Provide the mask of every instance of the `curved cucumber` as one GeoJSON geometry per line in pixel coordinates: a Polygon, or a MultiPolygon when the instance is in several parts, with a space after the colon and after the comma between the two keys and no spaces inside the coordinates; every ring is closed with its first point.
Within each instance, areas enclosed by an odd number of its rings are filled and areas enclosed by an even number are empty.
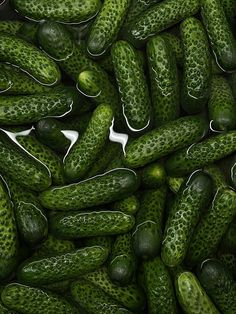
{"type": "Polygon", "coordinates": [[[134,168],[140,167],[145,165],[171,153],[197,141],[201,139],[204,135],[207,129],[206,122],[202,118],[193,116],[187,116],[168,123],[143,135],[131,142],[126,146],[126,153],[124,157],[124,162],[126,166],[134,168]]]}
{"type": "Polygon", "coordinates": [[[197,18],[191,17],[184,21],[181,25],[181,34],[183,46],[184,56],[184,73],[182,91],[182,106],[185,111],[189,114],[197,113],[202,111],[209,97],[210,92],[211,74],[211,59],[210,50],[206,33],[201,22],[197,18]]]}
{"type": "Polygon", "coordinates": [[[236,42],[227,20],[221,1],[217,0],[202,0],[202,18],[208,33],[213,51],[216,58],[217,62],[223,70],[228,71],[232,71],[236,69],[236,42]]]}
{"type": "Polygon", "coordinates": [[[149,73],[151,84],[152,102],[154,118],[154,123],[155,127],[159,127],[167,122],[177,119],[179,115],[179,84],[177,68],[176,61],[174,55],[168,42],[161,36],[157,36],[150,39],[147,44],[147,55],[149,67],[149,73]]]}
{"type": "Polygon", "coordinates": [[[206,174],[201,171],[196,171],[182,185],[172,206],[171,207],[168,219],[165,226],[165,231],[162,244],[161,256],[164,263],[170,267],[175,267],[181,264],[184,259],[195,227],[200,217],[202,210],[207,207],[211,199],[213,184],[211,178],[206,174]]]}
{"type": "Polygon", "coordinates": [[[113,207],[110,207],[114,210],[123,212],[127,214],[134,215],[136,214],[140,207],[140,203],[138,198],[134,195],[132,195],[119,201],[117,201],[111,205],[113,207]]]}
{"type": "Polygon", "coordinates": [[[176,281],[175,285],[178,299],[181,306],[186,314],[220,314],[206,293],[193,273],[185,271],[177,275],[176,281]]]}
{"type": "Polygon", "coordinates": [[[166,169],[169,174],[179,176],[187,174],[201,167],[211,163],[219,160],[233,153],[236,149],[236,131],[229,131],[229,132],[211,137],[211,138],[206,139],[199,143],[195,144],[188,148],[175,153],[166,161],[166,169]]]}
{"type": "Polygon", "coordinates": [[[59,210],[77,210],[109,203],[113,201],[118,200],[133,194],[133,192],[137,190],[139,185],[139,180],[137,175],[134,171],[124,168],[122,169],[117,169],[109,171],[103,174],[77,183],[62,187],[54,187],[46,191],[39,196],[39,198],[43,206],[50,209],[59,210]]]}
{"type": "Polygon", "coordinates": [[[3,32],[8,33],[14,35],[15,35],[20,28],[23,24],[23,21],[15,20],[4,20],[0,21],[0,30],[1,34],[3,32]]]}
{"type": "Polygon", "coordinates": [[[148,88],[146,81],[145,74],[136,50],[126,41],[117,41],[113,46],[111,51],[113,66],[114,66],[115,74],[119,89],[121,100],[123,107],[123,114],[125,118],[127,126],[131,131],[139,131],[143,130],[149,126],[150,120],[150,102],[148,88]]]}
{"type": "Polygon", "coordinates": [[[236,100],[235,100],[230,86],[226,79],[222,76],[214,76],[212,82],[210,98],[208,103],[209,119],[210,119],[212,128],[217,131],[225,131],[232,130],[236,128],[236,100]]]}

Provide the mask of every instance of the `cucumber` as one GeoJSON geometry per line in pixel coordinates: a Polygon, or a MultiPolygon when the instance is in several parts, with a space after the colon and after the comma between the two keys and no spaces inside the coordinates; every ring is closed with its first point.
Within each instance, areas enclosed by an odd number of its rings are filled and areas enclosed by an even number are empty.
{"type": "Polygon", "coordinates": [[[182,184],[186,179],[185,177],[173,177],[169,176],[167,177],[168,185],[169,187],[172,192],[176,194],[179,191],[182,184]]]}
{"type": "Polygon", "coordinates": [[[122,104],[123,108],[122,109],[123,113],[128,129],[134,132],[142,131],[148,127],[150,122],[150,116],[151,112],[149,94],[145,76],[144,71],[139,58],[137,52],[128,42],[120,40],[115,43],[112,47],[111,54],[116,78],[119,89],[122,104]]]}
{"type": "Polygon", "coordinates": [[[164,125],[157,129],[150,131],[131,142],[126,146],[126,153],[124,157],[124,164],[129,167],[135,168],[143,166],[158,159],[197,141],[201,139],[204,135],[207,129],[206,122],[202,118],[195,116],[186,116],[170,122],[164,125]]]}
{"type": "Polygon", "coordinates": [[[216,58],[217,62],[222,69],[226,71],[232,71],[236,69],[236,42],[227,20],[221,0],[202,0],[202,14],[203,22],[208,33],[212,49],[216,58]]]}
{"type": "Polygon", "coordinates": [[[165,183],[166,181],[166,173],[163,164],[160,162],[155,162],[146,166],[142,169],[141,170],[141,184],[143,187],[148,189],[149,188],[154,189],[159,187],[165,183]]]}
{"type": "Polygon", "coordinates": [[[107,255],[107,259],[109,255],[110,255],[112,247],[113,242],[113,238],[109,236],[99,236],[95,237],[89,237],[84,239],[84,242],[83,242],[85,246],[97,246],[102,247],[105,251],[106,249],[107,255]]]}
{"type": "Polygon", "coordinates": [[[73,282],[71,286],[71,294],[74,300],[83,308],[90,314],[129,314],[133,313],[126,309],[118,303],[105,292],[95,285],[87,281],[81,279],[81,280],[73,282]]]}
{"type": "Polygon", "coordinates": [[[96,15],[100,8],[101,3],[100,0],[69,0],[66,2],[62,0],[53,0],[49,2],[45,0],[41,0],[36,3],[32,0],[23,1],[21,0],[12,0],[12,4],[14,9],[20,14],[32,20],[39,21],[48,20],[52,20],[61,22],[66,23],[78,23],[86,21],[92,18],[96,15]]]}
{"type": "Polygon", "coordinates": [[[202,219],[197,226],[192,237],[186,258],[186,262],[190,265],[195,265],[199,262],[208,257],[215,252],[219,244],[222,237],[227,230],[230,224],[233,220],[236,215],[236,192],[228,188],[223,188],[218,190],[213,201],[212,205],[205,214],[202,219]]]}
{"type": "Polygon", "coordinates": [[[49,256],[45,257],[41,257],[32,258],[27,260],[18,268],[17,275],[18,281],[21,283],[39,286],[48,284],[64,280],[73,279],[86,273],[86,272],[90,272],[98,268],[104,263],[107,256],[106,250],[101,247],[92,246],[94,247],[88,247],[77,249],[73,251],[56,255],[49,256]]]}
{"type": "Polygon", "coordinates": [[[178,74],[176,62],[173,52],[168,42],[164,37],[160,36],[155,36],[148,41],[147,46],[147,55],[149,67],[149,73],[151,84],[152,104],[153,108],[154,120],[154,126],[158,127],[170,121],[177,119],[179,115],[179,101],[180,103],[179,94],[180,96],[178,74]]]}
{"type": "Polygon", "coordinates": [[[181,176],[190,173],[198,168],[202,167],[219,160],[233,153],[236,149],[236,131],[229,131],[229,132],[217,135],[210,138],[206,139],[199,143],[193,145],[188,148],[175,153],[167,159],[166,163],[166,167],[167,173],[177,176],[181,176]]]}
{"type": "Polygon", "coordinates": [[[210,299],[194,274],[187,271],[185,271],[177,275],[175,285],[178,300],[181,306],[186,314],[220,314],[220,313],[210,299]]]}
{"type": "Polygon", "coordinates": [[[134,195],[132,195],[119,201],[117,201],[111,205],[111,209],[113,210],[120,211],[127,214],[131,215],[135,215],[138,211],[140,207],[140,203],[138,198],[134,195]]]}
{"type": "Polygon", "coordinates": [[[3,32],[8,33],[14,35],[15,35],[20,28],[23,24],[24,23],[23,21],[15,20],[1,20],[0,23],[0,30],[1,34],[3,32]]]}
{"type": "Polygon", "coordinates": [[[235,279],[236,277],[236,270],[235,266],[236,262],[236,254],[230,253],[231,252],[226,252],[219,250],[217,256],[218,258],[223,264],[232,275],[235,279]]]}
{"type": "Polygon", "coordinates": [[[166,195],[166,187],[162,186],[161,188],[153,190],[148,190],[144,192],[140,201],[140,209],[137,214],[136,219],[136,224],[134,228],[133,237],[133,245],[136,256],[143,259],[148,259],[154,257],[158,255],[160,250],[162,238],[162,226],[166,195]]]}
{"type": "MultiPolygon", "coordinates": [[[[65,124],[66,129],[71,129],[76,131],[79,132],[80,136],[85,131],[91,118],[92,114],[89,109],[89,112],[83,113],[80,114],[82,115],[69,116],[64,118],[63,121],[64,126],[65,124]]],[[[95,108],[91,109],[91,111],[95,108]]]]}
{"type": "Polygon", "coordinates": [[[222,0],[222,4],[227,18],[231,26],[231,29],[235,29],[236,23],[235,19],[236,15],[236,4],[234,0],[222,0]]]}
{"type": "Polygon", "coordinates": [[[171,278],[167,268],[162,261],[160,257],[157,257],[151,260],[143,262],[144,274],[144,281],[145,291],[147,296],[148,314],[157,314],[159,313],[166,314],[172,313],[173,314],[177,313],[177,306],[175,297],[174,290],[171,278]]]}
{"type": "Polygon", "coordinates": [[[72,314],[79,313],[75,306],[69,303],[66,299],[51,292],[28,286],[17,283],[13,283],[6,285],[2,292],[1,297],[4,304],[6,306],[10,309],[17,311],[20,313],[32,314],[37,313],[43,313],[47,314],[51,313],[66,314],[72,314]]]}
{"type": "Polygon", "coordinates": [[[67,294],[69,289],[70,289],[71,281],[69,280],[63,280],[65,281],[61,281],[53,283],[46,285],[45,284],[42,288],[56,293],[62,295],[63,295],[67,294]]]}
{"type": "Polygon", "coordinates": [[[175,267],[181,264],[186,255],[193,231],[199,220],[201,213],[210,203],[212,196],[213,183],[210,176],[201,171],[197,171],[190,175],[182,185],[172,206],[165,226],[165,230],[162,243],[161,254],[162,259],[165,264],[170,267],[175,267]]]}
{"type": "Polygon", "coordinates": [[[40,194],[39,198],[42,204],[46,208],[56,210],[77,210],[109,203],[113,201],[118,200],[131,195],[139,188],[139,180],[137,175],[134,171],[124,168],[122,169],[115,169],[105,173],[78,183],[62,187],[54,187],[40,194]]]}
{"type": "Polygon", "coordinates": [[[1,304],[0,302],[0,308],[1,314],[17,314],[17,312],[13,311],[10,310],[3,305],[1,301],[0,300],[1,304]]]}
{"type": "Polygon", "coordinates": [[[183,81],[181,93],[181,100],[182,108],[189,114],[197,113],[202,111],[208,100],[210,94],[211,74],[211,58],[207,35],[201,22],[197,19],[193,17],[189,17],[181,25],[181,35],[183,46],[184,56],[183,77],[183,81]]]}
{"type": "Polygon", "coordinates": [[[57,237],[64,239],[74,239],[86,237],[97,236],[103,236],[120,234],[125,233],[129,231],[133,228],[135,220],[132,216],[119,212],[115,211],[99,210],[100,211],[74,212],[59,213],[52,216],[50,222],[50,229],[52,233],[57,237]]]}
{"type": "Polygon", "coordinates": [[[219,189],[227,186],[226,180],[223,173],[219,167],[213,164],[211,164],[204,167],[204,172],[208,173],[211,177],[213,180],[214,186],[214,190],[215,192],[219,189]]]}
{"type": "Polygon", "coordinates": [[[51,86],[57,84],[60,80],[61,75],[59,70],[57,66],[54,61],[49,58],[41,51],[37,48],[31,44],[18,37],[9,34],[3,33],[0,36],[0,60],[7,62],[19,67],[30,75],[37,81],[44,85],[51,86]]]}
{"type": "Polygon", "coordinates": [[[226,176],[227,182],[232,188],[236,190],[236,153],[234,153],[228,157],[220,162],[220,166],[226,176]]]}
{"type": "Polygon", "coordinates": [[[181,39],[175,35],[170,32],[163,32],[161,35],[168,43],[171,48],[172,52],[173,53],[174,53],[176,61],[178,66],[181,67],[183,66],[184,59],[182,43],[181,39]]]}
{"type": "Polygon", "coordinates": [[[16,34],[18,36],[26,41],[33,43],[33,44],[37,45],[37,34],[38,26],[39,24],[35,22],[31,21],[32,22],[24,22],[22,26],[19,29],[16,34]]]}
{"type": "Polygon", "coordinates": [[[68,154],[64,160],[64,170],[66,178],[69,182],[74,182],[84,177],[86,173],[90,168],[95,161],[99,153],[104,146],[108,137],[113,118],[113,111],[110,105],[102,104],[97,107],[93,113],[86,130],[83,134],[81,138],[74,144],[68,154]]]}
{"type": "Polygon", "coordinates": [[[199,281],[220,311],[225,314],[231,314],[236,312],[236,283],[232,276],[220,261],[216,259],[208,259],[201,263],[199,266],[197,274],[199,281]]]}
{"type": "Polygon", "coordinates": [[[128,9],[131,2],[131,0],[119,0],[119,3],[115,0],[104,0],[102,7],[99,13],[91,27],[87,41],[87,49],[89,53],[93,56],[99,56],[106,52],[109,47],[116,39],[123,22],[128,9]]]}
{"type": "Polygon", "coordinates": [[[226,232],[222,238],[221,243],[219,249],[219,250],[229,252],[236,254],[236,217],[229,226],[228,230],[226,232]]]}

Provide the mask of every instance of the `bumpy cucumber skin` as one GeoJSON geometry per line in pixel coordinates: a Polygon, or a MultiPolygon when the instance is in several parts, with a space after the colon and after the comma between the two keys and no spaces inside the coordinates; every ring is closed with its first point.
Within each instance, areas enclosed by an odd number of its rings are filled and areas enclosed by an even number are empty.
{"type": "Polygon", "coordinates": [[[191,265],[195,265],[199,262],[213,254],[219,244],[222,237],[233,220],[236,214],[236,192],[227,188],[223,188],[218,190],[213,201],[212,205],[205,214],[202,219],[197,226],[192,237],[186,258],[187,264],[191,265]]]}
{"type": "Polygon", "coordinates": [[[184,72],[183,83],[181,92],[181,96],[182,100],[181,103],[183,108],[188,114],[192,114],[197,113],[202,111],[208,99],[210,94],[211,74],[211,58],[207,35],[205,31],[201,22],[197,18],[191,17],[185,20],[181,25],[181,34],[183,46],[184,56],[184,72]]]}
{"type": "Polygon", "coordinates": [[[144,167],[141,171],[141,185],[145,188],[157,188],[164,184],[166,181],[166,173],[163,164],[159,162],[154,162],[156,163],[152,163],[144,167]]]}
{"type": "Polygon", "coordinates": [[[181,264],[185,257],[193,231],[200,217],[202,210],[207,207],[211,199],[212,194],[213,182],[209,176],[201,171],[197,171],[190,176],[181,186],[181,188],[170,210],[169,216],[165,226],[165,232],[163,238],[161,254],[162,259],[165,264],[170,267],[175,267],[181,264]]]}
{"type": "Polygon", "coordinates": [[[168,43],[171,48],[171,49],[175,56],[176,61],[178,66],[182,67],[183,65],[183,58],[184,58],[183,54],[183,50],[182,43],[180,38],[171,33],[165,32],[164,31],[161,35],[168,43]]]}
{"type": "Polygon", "coordinates": [[[236,69],[236,42],[227,20],[221,1],[217,0],[202,0],[202,18],[208,33],[213,51],[216,57],[217,62],[223,70],[228,71],[232,71],[236,69]]]}
{"type": "Polygon", "coordinates": [[[210,98],[208,103],[209,119],[210,119],[212,128],[217,131],[225,131],[234,130],[236,127],[236,101],[234,98],[233,93],[229,84],[225,78],[221,76],[214,76],[212,82],[210,98]]]}
{"type": "Polygon", "coordinates": [[[225,267],[219,260],[215,259],[208,259],[200,264],[198,270],[197,275],[200,282],[204,288],[215,304],[221,312],[227,314],[231,314],[236,312],[236,283],[231,275],[225,267]]]}
{"type": "Polygon", "coordinates": [[[50,222],[51,232],[56,236],[65,239],[73,239],[94,236],[99,236],[112,235],[129,232],[133,227],[135,222],[133,217],[129,215],[125,214],[121,212],[111,211],[107,211],[102,211],[76,212],[59,213],[52,216],[50,222]]]}
{"type": "Polygon", "coordinates": [[[166,167],[167,173],[172,175],[181,176],[190,173],[195,170],[206,165],[219,160],[233,153],[236,149],[236,131],[229,131],[229,132],[217,135],[202,141],[202,142],[193,145],[186,149],[180,151],[172,155],[166,162],[166,167]]]}
{"type": "Polygon", "coordinates": [[[121,100],[123,108],[123,114],[125,118],[127,126],[131,131],[140,131],[148,127],[150,120],[150,102],[148,88],[146,81],[145,75],[136,50],[127,42],[122,40],[116,42],[113,46],[111,51],[113,66],[114,66],[115,74],[119,89],[120,95],[121,100]]]}
{"type": "Polygon", "coordinates": [[[133,245],[136,256],[146,259],[151,258],[158,255],[160,249],[162,238],[162,224],[164,208],[165,204],[166,192],[166,187],[164,186],[159,189],[151,190],[147,190],[143,195],[140,202],[140,209],[136,217],[136,223],[133,234],[133,245]]]}
{"type": "Polygon", "coordinates": [[[31,76],[42,84],[51,86],[57,84],[60,80],[61,75],[59,70],[57,66],[54,61],[50,59],[41,51],[36,48],[36,47],[25,41],[12,35],[2,33],[0,37],[0,47],[1,45],[0,54],[0,60],[8,62],[19,67],[23,70],[29,73],[31,76]]]}
{"type": "Polygon", "coordinates": [[[185,313],[190,314],[219,314],[219,312],[214,305],[206,293],[193,273],[185,271],[177,275],[176,281],[175,283],[176,291],[179,302],[185,313]]]}
{"type": "Polygon", "coordinates": [[[23,24],[23,22],[22,21],[14,20],[3,20],[5,21],[0,21],[0,30],[1,34],[3,32],[8,33],[14,35],[15,35],[20,28],[23,24]]]}
{"type": "Polygon", "coordinates": [[[141,15],[136,18],[130,26],[125,37],[135,45],[138,46],[143,45],[147,41],[149,37],[162,31],[176,24],[185,18],[196,14],[200,7],[199,1],[195,0],[184,0],[178,1],[172,0],[168,0],[157,4],[151,7],[147,10],[141,15]]]}
{"type": "Polygon", "coordinates": [[[156,314],[160,313],[165,314],[173,313],[173,314],[177,313],[177,308],[174,291],[170,275],[167,268],[162,261],[160,257],[155,257],[157,258],[151,260],[143,262],[144,276],[144,283],[145,291],[147,295],[148,311],[149,314],[156,314]]]}
{"type": "Polygon", "coordinates": [[[236,4],[234,0],[222,0],[222,4],[226,15],[231,25],[232,29],[233,29],[234,26],[235,28],[236,23],[235,19],[236,15],[236,4]]]}
{"type": "Polygon", "coordinates": [[[83,242],[85,246],[98,246],[103,248],[107,253],[107,259],[109,255],[110,255],[112,247],[113,242],[113,238],[109,236],[99,236],[95,237],[91,237],[85,238],[83,242]]]}
{"type": "Polygon", "coordinates": [[[223,173],[219,167],[213,164],[211,164],[204,167],[204,172],[209,174],[213,180],[214,186],[214,190],[215,192],[219,189],[227,186],[226,180],[223,173]]]}
{"type": "Polygon", "coordinates": [[[3,305],[1,301],[0,306],[0,308],[1,314],[17,314],[17,312],[13,311],[10,310],[3,305]]]}
{"type": "Polygon", "coordinates": [[[207,126],[205,121],[199,117],[189,116],[187,117],[183,117],[176,120],[172,121],[157,129],[155,129],[141,136],[137,139],[133,141],[126,146],[126,153],[124,157],[124,164],[129,167],[135,168],[143,166],[158,159],[199,140],[204,136],[207,129],[207,126]]]}
{"type": "Polygon", "coordinates": [[[76,210],[96,206],[118,200],[133,194],[133,192],[137,190],[139,185],[139,180],[137,175],[134,171],[124,168],[109,171],[103,174],[78,183],[62,187],[54,187],[46,191],[39,196],[42,205],[46,208],[57,210],[76,210]]]}
{"type": "Polygon", "coordinates": [[[179,94],[180,96],[178,74],[176,62],[174,55],[168,42],[161,36],[157,36],[150,39],[147,44],[147,55],[149,67],[149,74],[151,83],[152,103],[154,119],[154,123],[155,127],[159,127],[167,122],[177,119],[179,115],[179,94]]]}
{"type": "Polygon", "coordinates": [[[125,198],[122,200],[116,202],[112,205],[112,209],[114,210],[123,212],[127,214],[134,215],[136,214],[140,207],[140,203],[138,199],[135,195],[132,195],[132,196],[125,198]]]}
{"type": "Polygon", "coordinates": [[[123,307],[113,299],[101,289],[95,285],[91,283],[84,280],[76,281],[71,285],[71,294],[74,300],[78,303],[87,311],[92,314],[130,314],[133,313],[123,307]]]}
{"type": "Polygon", "coordinates": [[[99,56],[104,53],[107,49],[116,39],[130,4],[132,0],[119,0],[119,3],[115,0],[105,0],[101,9],[92,26],[88,37],[87,44],[87,48],[88,52],[92,55],[97,55],[99,56]]]}
{"type": "Polygon", "coordinates": [[[44,257],[40,258],[40,257],[27,260],[18,268],[17,277],[19,281],[26,284],[37,285],[43,285],[69,279],[73,279],[88,272],[95,270],[99,267],[104,263],[107,256],[106,251],[101,247],[94,246],[79,249],[70,252],[52,256],[44,257]]]}
{"type": "Polygon", "coordinates": [[[71,304],[67,300],[62,297],[47,291],[19,284],[20,283],[11,283],[4,288],[1,295],[2,300],[4,304],[10,309],[24,313],[32,314],[37,313],[51,313],[55,312],[59,314],[75,314],[79,311],[71,304]]]}

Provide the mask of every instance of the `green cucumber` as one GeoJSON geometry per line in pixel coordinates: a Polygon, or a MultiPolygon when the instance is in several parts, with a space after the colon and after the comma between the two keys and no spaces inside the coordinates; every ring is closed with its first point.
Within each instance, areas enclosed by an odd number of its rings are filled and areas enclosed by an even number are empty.
{"type": "Polygon", "coordinates": [[[236,131],[229,131],[229,132],[217,135],[206,139],[199,143],[193,145],[187,148],[175,153],[167,159],[166,163],[166,167],[167,173],[177,176],[181,176],[190,173],[198,168],[202,167],[219,160],[233,153],[236,149],[236,131]]]}
{"type": "Polygon", "coordinates": [[[163,220],[164,209],[167,189],[164,185],[161,188],[153,190],[148,190],[143,193],[140,203],[140,208],[137,214],[136,219],[136,224],[134,228],[133,237],[133,245],[136,256],[144,259],[148,259],[157,256],[160,250],[162,238],[163,220]]]}
{"type": "Polygon", "coordinates": [[[157,188],[164,184],[166,181],[166,173],[163,164],[160,162],[156,162],[149,164],[142,169],[141,170],[140,177],[141,175],[141,185],[145,188],[157,188]]]}
{"type": "Polygon", "coordinates": [[[201,263],[198,268],[197,274],[199,281],[220,311],[225,314],[232,314],[236,312],[236,283],[231,275],[225,267],[219,260],[215,259],[208,259],[201,263]]]}
{"type": "Polygon", "coordinates": [[[145,291],[147,296],[148,314],[158,314],[160,313],[165,314],[177,314],[177,306],[175,297],[174,290],[171,278],[167,268],[162,261],[160,257],[157,257],[151,260],[143,262],[144,276],[144,283],[145,291]]]}
{"type": "Polygon", "coordinates": [[[215,193],[218,189],[225,187],[227,187],[227,185],[225,177],[223,173],[219,167],[213,164],[211,164],[204,167],[204,172],[208,173],[211,177],[213,180],[215,193]]]}
{"type": "Polygon", "coordinates": [[[149,126],[150,120],[150,102],[148,88],[146,81],[145,74],[136,50],[127,42],[122,40],[116,42],[113,46],[111,52],[114,69],[117,82],[119,89],[122,105],[123,114],[125,118],[127,127],[132,131],[141,131],[145,129],[149,126]]]}
{"type": "Polygon", "coordinates": [[[173,53],[174,53],[176,61],[178,66],[182,67],[184,62],[184,58],[183,51],[182,42],[180,38],[170,32],[163,32],[161,35],[168,43],[171,48],[172,52],[173,53]]]}
{"type": "Polygon", "coordinates": [[[23,39],[36,45],[37,45],[37,34],[38,26],[39,24],[35,22],[31,21],[29,22],[24,22],[22,26],[19,29],[16,34],[18,36],[23,39]]]}
{"type": "Polygon", "coordinates": [[[194,274],[188,271],[184,271],[177,275],[175,284],[178,300],[182,308],[186,314],[220,314],[200,284],[198,280],[194,274]]]}
{"type": "Polygon", "coordinates": [[[112,204],[111,208],[114,210],[123,212],[130,215],[135,215],[138,211],[140,207],[140,203],[138,198],[134,195],[132,195],[128,197],[121,200],[117,201],[116,202],[112,204]]]}
{"type": "Polygon", "coordinates": [[[102,247],[105,251],[106,249],[107,255],[107,259],[109,255],[110,255],[112,247],[113,242],[113,238],[109,236],[99,236],[95,237],[91,237],[85,238],[83,242],[85,246],[97,246],[102,247]]]}
{"type": "Polygon", "coordinates": [[[1,314],[17,314],[17,312],[13,311],[8,308],[7,308],[3,305],[1,301],[0,302],[0,308],[1,314]]]}
{"type": "Polygon", "coordinates": [[[52,233],[57,237],[64,239],[74,239],[86,237],[97,236],[103,236],[120,234],[125,233],[129,231],[133,228],[135,221],[133,217],[124,213],[115,211],[99,210],[100,211],[74,212],[59,213],[53,215],[50,220],[50,229],[52,233]]]}
{"type": "Polygon", "coordinates": [[[1,297],[4,304],[7,308],[27,314],[41,313],[50,314],[48,313],[69,314],[74,314],[79,313],[75,306],[71,304],[64,298],[51,292],[28,286],[23,285],[18,283],[13,283],[6,285],[2,292],[1,297]]]}
{"type": "Polygon", "coordinates": [[[19,282],[32,285],[36,285],[38,286],[52,283],[64,280],[73,279],[86,273],[86,272],[90,272],[96,269],[102,265],[107,257],[106,250],[101,247],[92,246],[94,247],[87,247],[78,249],[70,252],[44,257],[35,257],[24,261],[18,269],[17,276],[19,282]]]}
{"type": "Polygon", "coordinates": [[[223,188],[218,190],[213,201],[212,205],[205,214],[197,226],[192,237],[186,258],[186,262],[190,265],[195,265],[199,262],[213,254],[217,248],[219,244],[221,239],[236,215],[236,192],[228,188],[223,188]]]}
{"type": "Polygon", "coordinates": [[[173,177],[169,176],[167,177],[168,185],[169,187],[172,192],[176,194],[179,191],[182,184],[186,179],[185,177],[173,177]]]}
{"type": "Polygon", "coordinates": [[[212,196],[213,183],[210,176],[201,171],[197,171],[190,175],[190,177],[183,183],[171,208],[165,227],[162,245],[161,254],[162,259],[165,264],[170,267],[175,267],[181,264],[186,255],[193,231],[198,222],[199,219],[202,212],[210,203],[212,196]]]}
{"type": "Polygon", "coordinates": [[[45,208],[57,210],[77,210],[100,205],[109,203],[113,201],[118,200],[131,195],[139,188],[139,179],[136,173],[129,169],[124,168],[122,169],[115,169],[81,182],[62,187],[54,187],[40,194],[39,198],[42,204],[45,208]]]}
{"type": "Polygon", "coordinates": [[[236,254],[230,253],[231,252],[226,252],[219,250],[217,255],[218,259],[222,262],[229,272],[236,278],[236,266],[235,268],[236,262],[236,254]]]}
{"type": "Polygon", "coordinates": [[[236,23],[235,19],[236,15],[236,4],[234,0],[222,0],[222,4],[227,18],[230,24],[232,29],[235,29],[236,23]]]}
{"type": "Polygon", "coordinates": [[[140,167],[145,165],[171,153],[182,148],[199,140],[204,136],[207,129],[206,122],[202,118],[195,116],[187,116],[168,123],[143,135],[131,142],[126,146],[126,153],[124,157],[124,162],[126,166],[134,168],[140,167]]]}
{"type": "Polygon", "coordinates": [[[227,180],[227,182],[232,188],[236,190],[236,153],[234,153],[228,157],[220,162],[220,167],[221,167],[223,171],[226,176],[227,180]]]}
{"type": "Polygon", "coordinates": [[[181,25],[181,35],[183,46],[184,56],[183,79],[182,92],[181,90],[182,98],[182,108],[189,114],[197,113],[202,111],[208,100],[210,94],[211,74],[211,59],[210,50],[206,33],[202,24],[199,20],[193,17],[189,17],[181,25]]]}
{"type": "Polygon", "coordinates": [[[71,281],[69,280],[63,280],[65,281],[61,281],[57,282],[42,286],[42,288],[56,293],[62,295],[68,295],[68,290],[70,289],[71,281]]]}
{"type": "Polygon", "coordinates": [[[160,36],[155,36],[148,41],[147,46],[147,55],[149,67],[149,74],[151,83],[152,105],[153,106],[154,122],[155,127],[159,127],[167,122],[177,119],[179,115],[179,105],[180,99],[179,83],[177,67],[175,58],[172,50],[168,42],[164,37],[160,36]]]}
{"type": "Polygon", "coordinates": [[[220,0],[202,0],[202,14],[203,22],[207,30],[211,45],[218,64],[223,70],[228,71],[232,71],[236,69],[236,42],[226,17],[222,3],[220,0]]]}
{"type": "Polygon", "coordinates": [[[229,77],[229,82],[231,86],[233,93],[233,94],[236,100],[236,73],[232,73],[229,77]]]}
{"type": "Polygon", "coordinates": [[[3,32],[8,33],[14,35],[15,35],[20,28],[23,24],[24,23],[23,21],[15,20],[1,20],[0,23],[0,30],[1,34],[3,32]]]}
{"type": "Polygon", "coordinates": [[[57,84],[60,80],[61,75],[59,70],[57,66],[54,61],[49,58],[41,51],[30,43],[29,43],[18,37],[8,34],[1,33],[0,38],[0,47],[1,45],[0,54],[0,60],[7,62],[19,67],[25,71],[29,74],[36,80],[42,84],[50,86],[57,84]]]}
{"type": "Polygon", "coordinates": [[[223,250],[231,252],[235,254],[236,254],[236,218],[235,218],[230,225],[228,229],[224,235],[221,242],[220,247],[221,250],[223,251],[223,250]]]}

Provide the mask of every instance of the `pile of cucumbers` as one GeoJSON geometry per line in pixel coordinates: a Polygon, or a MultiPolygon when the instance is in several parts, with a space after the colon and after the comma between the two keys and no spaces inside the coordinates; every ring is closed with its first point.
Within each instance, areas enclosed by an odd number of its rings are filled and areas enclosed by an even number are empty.
{"type": "Polygon", "coordinates": [[[236,0],[11,0],[0,5],[1,16],[10,11],[13,18],[0,20],[0,314],[182,314],[236,314],[236,0]]]}

